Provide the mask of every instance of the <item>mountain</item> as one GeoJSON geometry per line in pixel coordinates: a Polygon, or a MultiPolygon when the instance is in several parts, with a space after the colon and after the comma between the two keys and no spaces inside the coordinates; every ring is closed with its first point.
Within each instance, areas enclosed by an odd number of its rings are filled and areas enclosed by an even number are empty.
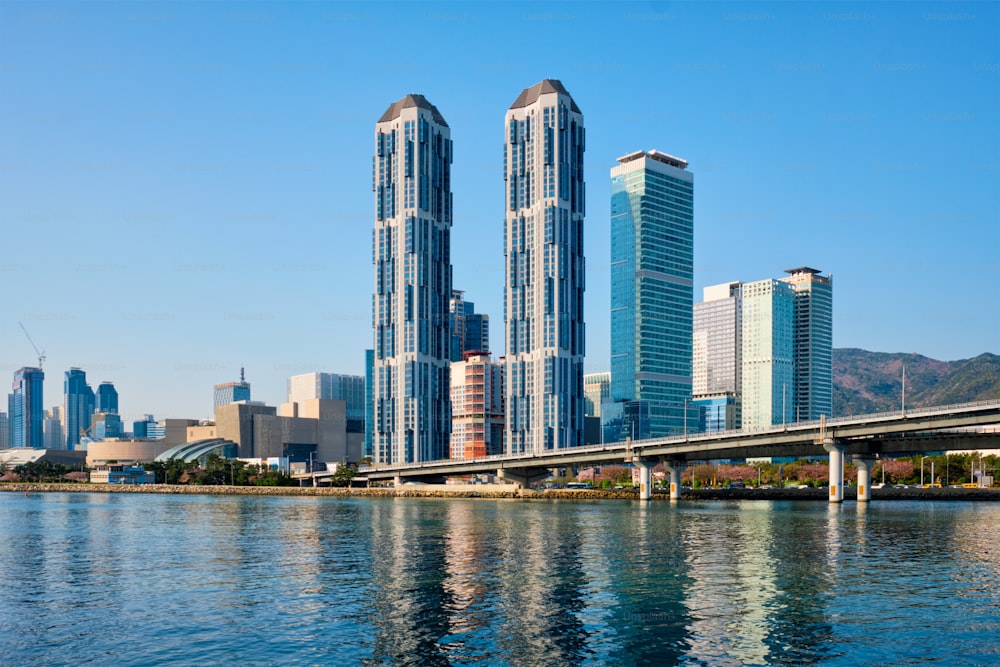
{"type": "Polygon", "coordinates": [[[1000,356],[986,353],[971,359],[949,362],[939,361],[916,354],[871,352],[854,348],[833,349],[832,369],[833,373],[833,414],[840,416],[900,410],[903,365],[906,371],[905,403],[907,408],[914,408],[1000,398],[1000,356]]]}

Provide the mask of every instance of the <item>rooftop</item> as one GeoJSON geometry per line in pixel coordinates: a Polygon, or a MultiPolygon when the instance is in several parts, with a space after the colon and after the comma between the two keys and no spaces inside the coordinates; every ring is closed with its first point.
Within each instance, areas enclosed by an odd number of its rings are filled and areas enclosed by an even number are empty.
{"type": "Polygon", "coordinates": [[[430,111],[436,123],[445,127],[449,126],[437,108],[422,95],[418,94],[409,94],[390,105],[380,118],[379,123],[393,120],[399,117],[403,109],[412,108],[418,108],[430,111]]]}
{"type": "Polygon", "coordinates": [[[686,160],[671,155],[655,150],[645,151],[639,150],[616,159],[619,163],[624,164],[644,157],[650,159],[660,162],[679,169],[685,169],[688,165],[686,160]]]}
{"type": "Polygon", "coordinates": [[[568,96],[572,110],[577,113],[582,113],[570,94],[559,80],[551,79],[546,79],[536,84],[523,90],[514,102],[510,107],[511,110],[526,107],[536,102],[540,95],[545,94],[555,93],[568,96]]]}

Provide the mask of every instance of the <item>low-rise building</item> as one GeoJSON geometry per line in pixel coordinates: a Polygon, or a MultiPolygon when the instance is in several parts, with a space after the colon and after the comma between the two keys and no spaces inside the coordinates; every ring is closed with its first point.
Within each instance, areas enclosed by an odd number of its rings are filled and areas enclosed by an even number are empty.
{"type": "Polygon", "coordinates": [[[90,483],[119,484],[155,484],[155,475],[151,472],[147,472],[143,466],[126,464],[109,464],[97,466],[90,474],[90,483]]]}

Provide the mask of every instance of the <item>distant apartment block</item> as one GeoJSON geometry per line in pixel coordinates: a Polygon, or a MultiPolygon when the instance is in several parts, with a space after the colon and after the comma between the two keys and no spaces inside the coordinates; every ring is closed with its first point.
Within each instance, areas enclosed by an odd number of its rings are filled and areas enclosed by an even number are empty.
{"type": "Polygon", "coordinates": [[[309,400],[321,399],[328,400],[343,400],[346,404],[347,431],[353,433],[365,433],[366,401],[365,377],[321,372],[313,372],[289,377],[287,382],[288,392],[288,403],[303,403],[309,400]]]}
{"type": "Polygon", "coordinates": [[[694,306],[693,384],[694,402],[703,409],[705,430],[766,428],[777,424],[819,419],[821,415],[832,416],[832,277],[821,275],[819,270],[803,267],[788,270],[788,278],[768,279],[747,283],[733,282],[704,288],[704,301],[694,306]]]}
{"type": "Polygon", "coordinates": [[[795,392],[795,421],[818,420],[823,415],[832,417],[832,359],[833,281],[832,276],[821,276],[819,270],[807,267],[801,267],[785,271],[790,275],[782,280],[792,286],[795,290],[794,324],[795,392]]]}
{"type": "Polygon", "coordinates": [[[474,302],[464,300],[464,292],[457,290],[452,290],[452,296],[450,302],[451,348],[451,361],[455,362],[464,360],[466,352],[486,352],[490,350],[489,335],[489,319],[488,315],[476,313],[474,302]]]}
{"type": "Polygon", "coordinates": [[[611,374],[608,372],[599,373],[585,374],[583,379],[584,385],[584,394],[585,416],[592,417],[601,417],[601,404],[609,398],[610,394],[610,388],[611,374]]]}
{"type": "Polygon", "coordinates": [[[742,337],[742,283],[733,282],[704,288],[702,302],[693,306],[692,382],[693,403],[702,409],[705,430],[709,432],[741,428],[742,337]]]}
{"type": "Polygon", "coordinates": [[[489,354],[477,354],[470,352],[463,361],[453,362],[451,370],[451,397],[453,418],[450,451],[450,458],[457,459],[474,458],[503,453],[504,420],[502,366],[492,361],[489,354]]]}

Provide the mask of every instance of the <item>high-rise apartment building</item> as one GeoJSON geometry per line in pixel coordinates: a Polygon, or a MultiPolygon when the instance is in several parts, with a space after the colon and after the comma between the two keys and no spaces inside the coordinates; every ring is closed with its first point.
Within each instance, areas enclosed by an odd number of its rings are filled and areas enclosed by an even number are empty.
{"type": "Polygon", "coordinates": [[[451,362],[463,361],[467,352],[486,352],[490,350],[489,335],[489,317],[485,314],[476,313],[474,303],[464,299],[464,292],[453,289],[450,305],[451,345],[451,362]]]}
{"type": "Polygon", "coordinates": [[[64,387],[64,408],[63,413],[66,449],[73,450],[80,444],[82,438],[86,437],[91,425],[96,404],[95,394],[93,390],[87,383],[85,371],[75,367],[65,372],[64,387]]]}
{"type": "Polygon", "coordinates": [[[14,373],[11,393],[8,400],[8,411],[10,423],[10,438],[9,447],[14,448],[40,448],[44,447],[43,432],[44,413],[43,402],[43,389],[44,373],[41,368],[23,367],[14,373]]]}
{"type": "Polygon", "coordinates": [[[748,431],[794,421],[795,388],[795,289],[790,283],[771,279],[742,284],[741,398],[742,402],[742,428],[748,431]]]}
{"type": "Polygon", "coordinates": [[[585,135],[582,112],[560,81],[547,79],[522,91],[505,115],[504,168],[506,211],[504,246],[507,270],[505,275],[506,379],[506,449],[510,453],[540,451],[583,444],[583,362],[585,350],[584,308],[585,264],[583,249],[583,225],[585,213],[584,161],[585,135]]]}
{"type": "Polygon", "coordinates": [[[364,433],[366,406],[365,377],[319,372],[314,372],[289,377],[287,382],[289,403],[303,403],[308,400],[320,399],[329,400],[344,400],[346,405],[347,433],[364,433]]]}
{"type": "Polygon", "coordinates": [[[737,429],[741,426],[740,401],[742,370],[742,301],[741,282],[733,282],[703,288],[703,302],[693,305],[692,381],[693,403],[703,408],[705,431],[716,431],[737,429]]]}
{"type": "Polygon", "coordinates": [[[4,412],[0,412],[0,450],[9,448],[10,436],[9,430],[10,428],[10,422],[8,418],[8,413],[4,412]]]}
{"type": "Polygon", "coordinates": [[[242,401],[251,401],[251,384],[245,381],[245,376],[244,369],[240,368],[240,381],[236,382],[230,382],[214,385],[214,407],[220,406],[242,401]]]}
{"type": "Polygon", "coordinates": [[[118,401],[119,397],[117,391],[112,382],[105,381],[99,385],[96,394],[96,412],[101,413],[118,414],[118,401]]]}
{"type": "Polygon", "coordinates": [[[365,349],[365,436],[362,448],[362,456],[367,458],[373,461],[373,448],[374,440],[373,436],[374,416],[373,386],[374,368],[374,349],[365,349]]]}
{"type": "Polygon", "coordinates": [[[373,329],[374,339],[373,397],[375,407],[372,454],[376,463],[415,462],[447,458],[451,425],[450,392],[450,344],[449,304],[452,293],[452,268],[450,258],[450,232],[452,221],[451,163],[453,155],[450,128],[437,108],[421,95],[410,94],[389,106],[376,125],[372,183],[375,194],[373,329]]]}
{"type": "Polygon", "coordinates": [[[502,366],[492,361],[489,355],[470,352],[463,361],[453,362],[451,369],[451,397],[453,416],[450,450],[450,459],[467,459],[503,453],[504,420],[502,366]]]}
{"type": "Polygon", "coordinates": [[[782,280],[795,288],[794,326],[795,330],[794,352],[795,366],[794,394],[795,408],[794,421],[818,420],[823,415],[832,417],[832,321],[833,285],[832,276],[821,276],[819,270],[807,267],[786,270],[790,275],[782,280]]]}
{"type": "Polygon", "coordinates": [[[693,222],[693,177],[684,160],[655,150],[633,152],[618,159],[619,164],[611,169],[611,400],[622,405],[616,412],[602,417],[608,425],[615,419],[621,425],[616,438],[608,427],[604,435],[615,439],[659,437],[679,434],[696,428],[697,411],[690,407],[692,392],[693,222]]]}

